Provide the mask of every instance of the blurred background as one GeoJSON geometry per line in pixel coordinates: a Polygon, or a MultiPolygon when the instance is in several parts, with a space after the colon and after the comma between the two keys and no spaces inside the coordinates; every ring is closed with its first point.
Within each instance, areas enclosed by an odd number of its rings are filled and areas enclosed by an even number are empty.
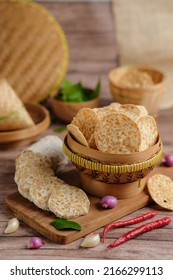
{"type": "MultiPolygon", "coordinates": [[[[54,15],[62,25],[68,40],[70,52],[70,61],[68,74],[73,80],[78,78],[74,75],[74,71],[79,71],[79,78],[88,84],[93,87],[98,76],[102,76],[102,96],[107,96],[111,98],[108,85],[107,76],[108,71],[117,65],[136,64],[152,67],[162,71],[166,74],[168,80],[167,87],[167,92],[161,107],[166,108],[173,106],[173,95],[172,97],[173,85],[172,79],[173,73],[173,60],[172,53],[173,33],[172,29],[173,23],[173,0],[145,0],[88,0],[77,0],[79,1],[67,0],[63,1],[59,0],[52,1],[57,4],[57,8],[52,11],[54,15]]],[[[43,4],[46,8],[51,9],[51,0],[40,0],[39,3],[43,4]]]]}

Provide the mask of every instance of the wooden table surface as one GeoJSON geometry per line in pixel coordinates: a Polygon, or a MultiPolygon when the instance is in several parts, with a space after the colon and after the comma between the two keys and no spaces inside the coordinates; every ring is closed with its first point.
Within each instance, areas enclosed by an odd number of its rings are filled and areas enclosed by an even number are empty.
{"type": "MultiPolygon", "coordinates": [[[[126,259],[130,260],[147,259],[173,259],[173,238],[172,234],[173,226],[173,222],[166,227],[146,233],[130,241],[115,249],[107,250],[106,246],[119,236],[135,226],[131,226],[110,231],[108,234],[105,244],[101,243],[98,247],[87,249],[82,249],[80,245],[82,238],[66,245],[62,245],[56,244],[43,237],[45,244],[40,250],[29,250],[27,247],[28,240],[33,236],[41,236],[28,226],[21,222],[19,230],[15,233],[6,236],[3,232],[9,219],[13,217],[5,202],[5,198],[17,190],[17,186],[14,182],[14,162],[16,157],[24,148],[24,147],[7,150],[0,150],[0,259],[98,259],[126,259]]],[[[81,81],[88,86],[95,86],[99,76],[102,80],[101,105],[111,102],[111,97],[108,86],[107,75],[108,71],[116,65],[116,47],[114,30],[112,22],[112,17],[110,3],[70,3],[46,3],[42,4],[56,17],[62,26],[66,34],[69,45],[70,53],[70,60],[67,77],[74,81],[81,81]]],[[[173,153],[172,123],[173,115],[173,108],[160,111],[157,121],[165,153],[173,153]]],[[[153,209],[158,209],[158,218],[169,216],[173,218],[173,213],[162,209],[153,204],[127,215],[126,218],[131,218],[153,209]]],[[[47,135],[54,134],[58,135],[62,140],[66,132],[57,134],[53,130],[59,126],[65,126],[57,119],[40,137],[47,135]]],[[[98,230],[101,236],[103,228],[98,230]]]]}

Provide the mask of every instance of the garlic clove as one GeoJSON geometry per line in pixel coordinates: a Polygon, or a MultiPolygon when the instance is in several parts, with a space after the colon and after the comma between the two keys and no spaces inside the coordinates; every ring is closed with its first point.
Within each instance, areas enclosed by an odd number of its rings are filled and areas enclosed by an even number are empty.
{"type": "Polygon", "coordinates": [[[80,246],[82,247],[89,248],[97,246],[100,242],[100,235],[97,233],[91,233],[87,235],[83,240],[80,246]]]}
{"type": "Polygon", "coordinates": [[[19,227],[19,222],[17,218],[13,218],[9,220],[8,223],[8,224],[4,232],[4,233],[9,234],[17,231],[19,227]]]}

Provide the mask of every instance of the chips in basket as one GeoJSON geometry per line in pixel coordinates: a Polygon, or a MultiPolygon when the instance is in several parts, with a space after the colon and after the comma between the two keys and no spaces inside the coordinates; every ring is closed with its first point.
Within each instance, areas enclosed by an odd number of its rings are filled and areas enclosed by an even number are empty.
{"type": "Polygon", "coordinates": [[[144,151],[155,144],[158,138],[158,131],[156,122],[154,118],[149,115],[145,107],[137,105],[129,104],[122,105],[118,103],[114,102],[107,106],[100,108],[89,109],[87,108],[80,109],[78,113],[73,119],[71,123],[67,127],[68,130],[78,142],[82,144],[91,148],[97,149],[103,152],[111,153],[116,154],[127,154],[144,151]],[[75,130],[71,129],[75,124],[75,130]],[[82,138],[85,141],[81,141],[82,138]],[[79,133],[74,133],[77,131],[79,133]]]}

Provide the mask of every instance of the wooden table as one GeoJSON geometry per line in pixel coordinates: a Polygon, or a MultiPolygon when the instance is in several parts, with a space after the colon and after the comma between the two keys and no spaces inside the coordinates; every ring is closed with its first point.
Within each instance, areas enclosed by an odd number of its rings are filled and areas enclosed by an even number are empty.
{"type": "MultiPolygon", "coordinates": [[[[130,260],[147,259],[173,259],[173,240],[172,236],[173,222],[165,228],[160,229],[146,233],[124,244],[116,249],[109,250],[105,247],[119,236],[135,226],[131,226],[114,230],[109,232],[105,244],[101,243],[99,246],[89,249],[84,249],[80,248],[81,238],[67,245],[62,245],[56,244],[43,237],[45,244],[40,250],[31,250],[27,249],[27,242],[33,236],[41,236],[31,228],[23,223],[21,223],[18,232],[6,236],[3,232],[9,219],[12,218],[12,214],[5,203],[5,198],[9,195],[17,190],[16,184],[14,182],[14,161],[16,157],[23,149],[23,147],[14,149],[0,151],[0,259],[103,259],[126,259],[130,260]]],[[[67,78],[76,81],[82,80],[88,86],[95,86],[99,75],[102,79],[101,105],[111,102],[111,97],[108,86],[107,75],[108,71],[116,65],[116,55],[114,31],[110,6],[110,3],[70,3],[50,3],[43,3],[47,9],[51,11],[61,24],[66,34],[68,40],[70,51],[70,60],[67,78]]],[[[172,126],[173,109],[161,110],[157,120],[161,138],[163,142],[165,153],[173,153],[172,126]]],[[[173,213],[162,209],[154,204],[150,205],[128,215],[126,218],[131,218],[153,209],[157,209],[159,218],[166,216],[173,217],[173,213]]],[[[58,126],[65,126],[57,120],[52,126],[39,137],[51,134],[55,134],[54,129],[58,126]]],[[[65,132],[57,134],[62,140],[65,136],[65,132]]],[[[101,236],[103,228],[98,230],[101,236]]]]}

